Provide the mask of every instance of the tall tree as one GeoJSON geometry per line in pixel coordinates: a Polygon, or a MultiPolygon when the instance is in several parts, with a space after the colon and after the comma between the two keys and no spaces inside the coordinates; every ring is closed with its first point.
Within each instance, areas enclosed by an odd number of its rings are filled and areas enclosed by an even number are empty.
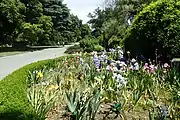
{"type": "Polygon", "coordinates": [[[96,37],[100,36],[102,32],[101,27],[102,29],[103,24],[105,21],[105,15],[103,10],[98,7],[99,8],[95,9],[94,13],[90,13],[89,12],[88,17],[92,18],[87,22],[91,25],[92,30],[93,28],[92,35],[96,37]]]}
{"type": "Polygon", "coordinates": [[[39,16],[40,18],[43,14],[43,7],[39,0],[21,0],[21,2],[25,5],[26,9],[24,13],[25,21],[26,22],[34,23],[38,23],[39,16]]]}
{"type": "Polygon", "coordinates": [[[62,0],[40,0],[41,4],[42,2],[43,8],[43,13],[48,16],[51,16],[53,24],[54,31],[53,34],[55,41],[59,41],[60,38],[61,40],[62,41],[67,41],[69,39],[69,35],[70,33],[68,29],[68,27],[70,23],[70,13],[68,8],[65,3],[64,5],[62,0]]]}
{"type": "Polygon", "coordinates": [[[67,42],[78,41],[88,33],[88,27],[82,25],[82,21],[76,16],[70,14],[70,11],[66,5],[67,4],[63,4],[63,0],[1,0],[0,3],[0,44],[10,44],[14,42],[14,41],[19,42],[27,41],[29,44],[34,45],[45,45],[54,44],[58,42],[56,41],[63,41],[67,42]]]}
{"type": "Polygon", "coordinates": [[[106,0],[104,4],[105,5],[103,9],[97,8],[96,10],[95,8],[94,14],[90,13],[89,16],[91,18],[89,22],[88,22],[91,26],[93,30],[92,33],[93,36],[97,37],[101,37],[102,45],[106,48],[114,44],[115,45],[120,44],[120,42],[124,36],[126,30],[132,23],[134,17],[138,12],[142,10],[142,9],[145,5],[150,3],[150,2],[154,0],[143,0],[139,1],[133,0],[106,0]]]}
{"type": "Polygon", "coordinates": [[[22,12],[24,11],[25,7],[19,0],[1,0],[0,5],[0,44],[11,44],[16,37],[17,36],[19,27],[20,27],[23,20],[23,17],[22,12]]]}

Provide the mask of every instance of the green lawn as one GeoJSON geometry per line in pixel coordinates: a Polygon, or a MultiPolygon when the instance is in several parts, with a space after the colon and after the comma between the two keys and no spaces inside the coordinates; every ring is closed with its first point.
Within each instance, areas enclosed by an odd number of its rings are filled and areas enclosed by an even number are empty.
{"type": "Polygon", "coordinates": [[[14,55],[24,53],[26,51],[14,51],[12,52],[0,52],[0,57],[2,57],[14,55]]]}

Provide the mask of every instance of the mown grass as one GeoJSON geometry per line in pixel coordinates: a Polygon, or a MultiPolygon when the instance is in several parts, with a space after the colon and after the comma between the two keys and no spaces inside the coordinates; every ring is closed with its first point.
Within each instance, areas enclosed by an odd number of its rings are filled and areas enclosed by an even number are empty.
{"type": "Polygon", "coordinates": [[[15,52],[0,52],[0,57],[2,57],[14,55],[25,53],[26,52],[17,51],[15,52]]]}

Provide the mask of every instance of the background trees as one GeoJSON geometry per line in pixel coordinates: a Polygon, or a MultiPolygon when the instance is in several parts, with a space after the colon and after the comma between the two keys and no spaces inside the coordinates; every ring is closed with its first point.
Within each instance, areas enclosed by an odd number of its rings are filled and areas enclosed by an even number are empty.
{"type": "Polygon", "coordinates": [[[87,25],[83,25],[81,20],[76,16],[70,14],[70,10],[68,8],[63,2],[62,0],[1,0],[0,5],[0,44],[13,44],[17,42],[25,42],[30,45],[54,45],[58,43],[56,42],[74,42],[79,40],[83,38],[88,34],[89,34],[90,30],[87,25]]]}
{"type": "Polygon", "coordinates": [[[5,44],[9,44],[17,37],[18,33],[18,29],[20,29],[21,24],[23,21],[23,14],[22,14],[25,10],[25,5],[23,4],[18,0],[1,0],[0,5],[0,44],[5,43],[5,44]]]}
{"type": "Polygon", "coordinates": [[[137,57],[143,55],[149,58],[153,58],[157,57],[157,54],[161,56],[165,59],[175,57],[180,57],[180,46],[179,35],[180,31],[179,26],[179,1],[175,0],[137,0],[106,0],[104,9],[97,8],[94,12],[89,14],[90,19],[89,23],[92,29],[91,35],[94,36],[105,49],[111,47],[120,45],[124,47],[126,51],[131,51],[133,57],[137,57]]]}
{"type": "Polygon", "coordinates": [[[175,0],[159,0],[159,1],[151,3],[151,4],[143,9],[136,17],[131,28],[128,31],[124,39],[125,40],[124,42],[126,50],[130,50],[131,52],[134,56],[138,56],[141,54],[145,55],[148,57],[154,57],[155,59],[155,52],[167,58],[178,57],[180,57],[180,9],[179,11],[180,6],[180,2],[175,0]]]}
{"type": "Polygon", "coordinates": [[[132,23],[134,16],[140,12],[144,6],[148,5],[152,0],[144,0],[140,1],[130,0],[106,0],[104,9],[100,9],[100,8],[95,9],[94,13],[90,13],[89,16],[91,18],[88,22],[93,30],[92,32],[92,36],[97,37],[95,38],[101,37],[102,41],[101,45],[106,48],[116,46],[120,44],[120,42],[123,38],[126,30],[132,23]]]}

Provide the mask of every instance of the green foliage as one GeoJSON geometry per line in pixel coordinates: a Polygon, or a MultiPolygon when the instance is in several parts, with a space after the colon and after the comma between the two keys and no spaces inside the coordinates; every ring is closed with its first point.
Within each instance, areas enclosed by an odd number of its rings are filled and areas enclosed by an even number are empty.
{"type": "Polygon", "coordinates": [[[72,91],[74,92],[66,93],[67,100],[66,101],[69,109],[72,114],[72,118],[76,120],[85,120],[83,119],[90,120],[95,120],[95,116],[100,105],[100,97],[101,93],[99,92],[98,92],[94,95],[90,96],[86,96],[86,94],[84,94],[77,92],[77,90],[72,91]]]}
{"type": "Polygon", "coordinates": [[[20,34],[18,39],[24,39],[29,42],[30,45],[36,45],[38,43],[39,39],[39,34],[43,33],[43,29],[39,28],[42,26],[40,24],[36,24],[26,23],[23,25],[23,29],[22,32],[23,30],[22,34],[20,34]]]}
{"type": "Polygon", "coordinates": [[[22,33],[20,34],[19,35],[17,39],[19,41],[24,41],[24,40],[28,42],[31,45],[49,45],[50,43],[52,29],[52,25],[53,26],[51,17],[47,16],[41,16],[39,19],[37,24],[25,23],[22,25],[22,33]]]}
{"type": "Polygon", "coordinates": [[[103,50],[104,48],[100,45],[95,45],[94,48],[95,51],[99,52],[103,50]]]}
{"type": "Polygon", "coordinates": [[[1,20],[0,25],[0,44],[4,44],[2,43],[8,44],[12,43],[12,42],[17,35],[17,30],[20,26],[23,20],[22,10],[23,11],[25,10],[25,6],[18,0],[1,0],[0,5],[0,22],[1,20]]]}
{"type": "Polygon", "coordinates": [[[83,26],[82,24],[81,31],[81,36],[83,40],[86,36],[89,36],[91,31],[89,26],[87,25],[89,24],[84,24],[83,26]]]}
{"type": "Polygon", "coordinates": [[[88,22],[91,26],[93,30],[92,33],[93,36],[97,38],[98,37],[103,36],[102,39],[103,42],[101,43],[100,44],[107,49],[110,45],[110,47],[117,46],[119,45],[121,40],[123,39],[125,32],[129,25],[128,26],[128,22],[129,18],[131,22],[135,15],[136,15],[141,11],[143,7],[147,5],[151,2],[157,0],[143,0],[139,1],[133,0],[105,0],[104,7],[104,9],[96,8],[93,13],[89,13],[90,20],[88,22]]]}
{"type": "Polygon", "coordinates": [[[41,26],[41,29],[43,29],[39,35],[40,40],[38,42],[39,45],[51,45],[52,43],[51,38],[52,40],[52,34],[51,36],[52,32],[52,26],[53,28],[52,18],[49,16],[41,16],[39,19],[38,24],[42,25],[41,26]]]}
{"type": "Polygon", "coordinates": [[[47,89],[48,87],[41,86],[37,87],[33,86],[29,88],[28,89],[27,94],[29,102],[30,102],[34,109],[34,114],[36,114],[37,118],[34,118],[34,120],[45,120],[47,116],[47,114],[52,108],[54,104],[57,97],[57,92],[54,92],[54,93],[50,91],[47,91],[47,89]]]}
{"type": "Polygon", "coordinates": [[[159,54],[161,54],[165,57],[167,56],[170,58],[174,57],[178,57],[180,54],[180,37],[179,39],[180,33],[179,34],[180,26],[180,13],[179,8],[180,6],[179,1],[173,0],[159,0],[159,1],[151,3],[150,5],[143,9],[143,11],[138,14],[133,23],[133,26],[128,30],[123,42],[124,42],[127,52],[128,50],[134,55],[138,55],[143,54],[148,56],[149,57],[154,57],[154,55],[157,48],[159,54]]]}
{"type": "Polygon", "coordinates": [[[27,89],[28,85],[27,84],[26,79],[29,74],[29,71],[40,70],[44,68],[45,65],[47,68],[52,68],[56,67],[58,62],[63,60],[64,57],[63,57],[55,59],[40,61],[23,67],[18,70],[17,70],[2,80],[0,82],[0,119],[4,119],[23,120],[28,120],[39,119],[37,115],[38,114],[34,114],[34,110],[32,105],[29,103],[27,95],[27,89]]]}
{"type": "Polygon", "coordinates": [[[88,25],[83,25],[81,20],[76,16],[70,14],[70,11],[66,5],[65,3],[64,5],[62,0],[8,0],[1,0],[0,5],[0,26],[1,30],[0,31],[0,44],[13,44],[16,42],[26,42],[30,45],[55,45],[59,42],[64,42],[66,43],[79,41],[80,40],[90,33],[90,30],[88,25]]]}
{"type": "Polygon", "coordinates": [[[72,54],[78,52],[82,52],[83,51],[81,47],[79,46],[81,45],[75,45],[73,46],[68,48],[65,52],[65,53],[70,54],[72,54]]]}
{"type": "Polygon", "coordinates": [[[66,26],[68,25],[69,19],[69,14],[70,16],[69,10],[66,5],[62,3],[64,1],[60,0],[38,0],[42,3],[43,7],[43,11],[44,15],[51,16],[53,23],[54,29],[60,31],[66,30],[67,29],[66,26]]]}
{"type": "Polygon", "coordinates": [[[29,0],[31,1],[25,0],[20,0],[25,6],[26,8],[24,12],[23,10],[23,14],[25,17],[24,21],[28,23],[32,23],[33,24],[37,23],[39,16],[40,18],[43,14],[43,7],[39,0],[29,0]]]}
{"type": "Polygon", "coordinates": [[[84,49],[84,51],[89,52],[90,52],[94,51],[95,45],[99,45],[99,40],[95,38],[88,36],[86,38],[80,41],[80,47],[84,49]]]}

